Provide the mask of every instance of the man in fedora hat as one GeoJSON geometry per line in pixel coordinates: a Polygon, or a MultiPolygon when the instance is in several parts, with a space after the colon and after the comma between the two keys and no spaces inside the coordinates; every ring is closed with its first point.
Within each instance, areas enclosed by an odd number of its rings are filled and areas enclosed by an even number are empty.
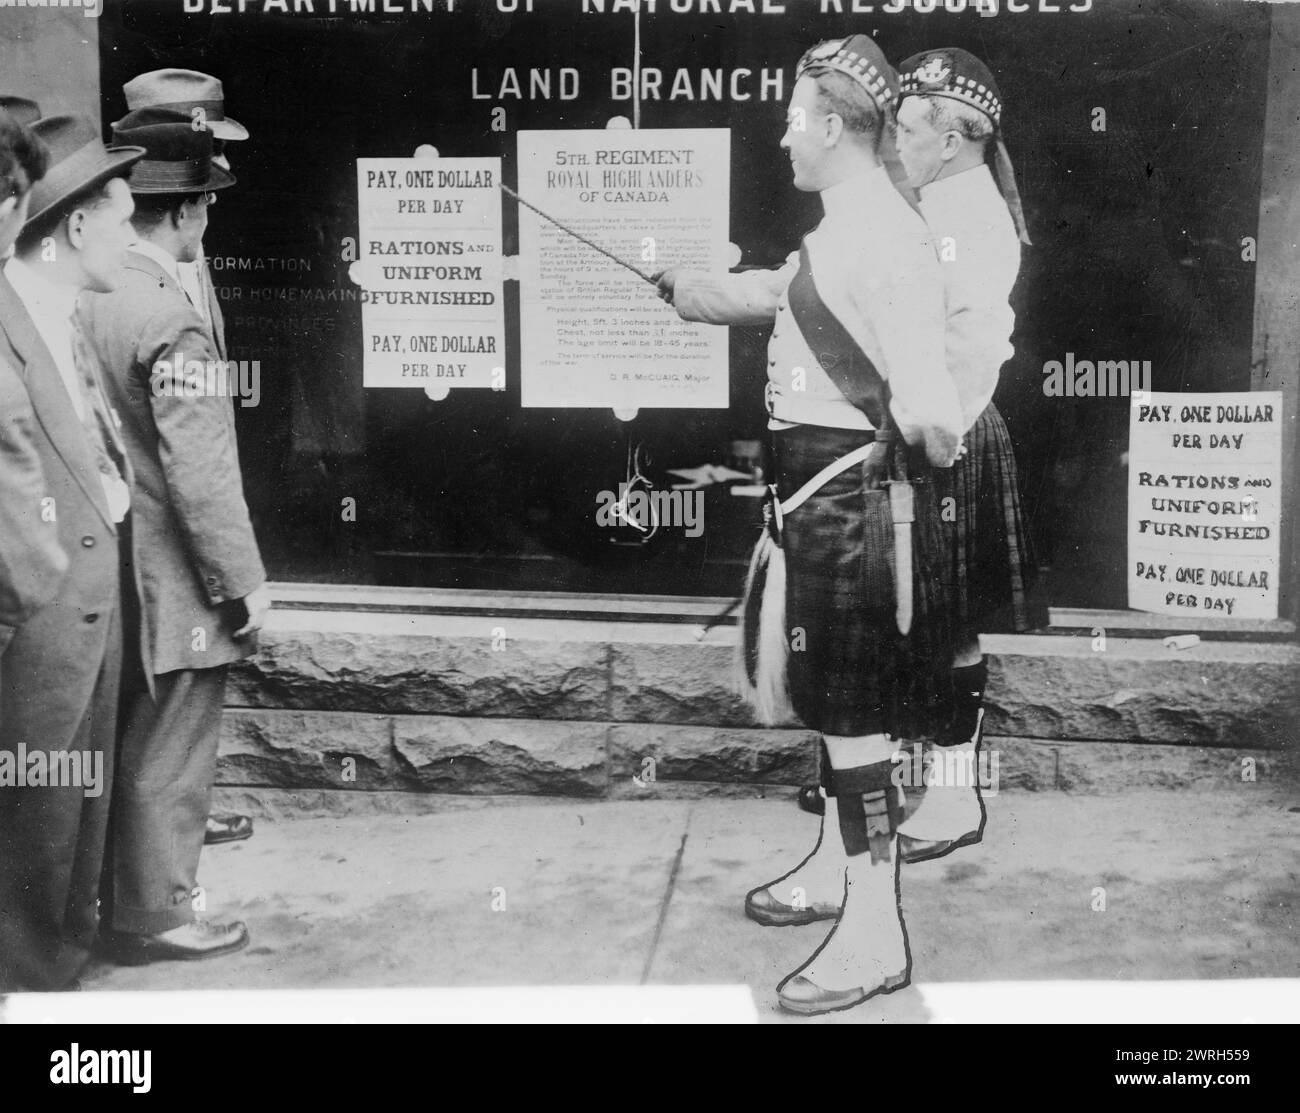
{"type": "MultiPolygon", "coordinates": [[[[213,162],[228,173],[231,168],[224,149],[227,142],[247,140],[249,134],[245,127],[225,114],[223,83],[213,76],[187,69],[166,68],[139,75],[124,85],[123,90],[129,109],[161,108],[183,113],[193,125],[201,124],[213,136],[213,162]]],[[[227,357],[224,318],[201,245],[194,261],[178,261],[177,268],[181,284],[209,323],[221,359],[227,357]]],[[[211,845],[248,838],[253,834],[252,818],[246,815],[214,811],[206,818],[205,843],[211,845]]]]}
{"type": "Polygon", "coordinates": [[[0,109],[9,115],[14,121],[23,126],[28,126],[40,118],[41,112],[37,103],[27,98],[17,96],[0,94],[0,109]]]}
{"type": "MultiPolygon", "coordinates": [[[[35,417],[22,377],[6,362],[0,358],[0,671],[3,667],[3,654],[17,629],[53,598],[68,567],[68,558],[58,542],[57,522],[41,513],[46,486],[35,441],[35,417]]],[[[0,254],[7,254],[26,217],[32,185],[44,175],[49,157],[43,145],[12,117],[0,112],[0,244],[0,254]]]]}
{"type": "MultiPolygon", "coordinates": [[[[37,103],[27,98],[8,95],[0,95],[0,110],[20,126],[27,127],[41,117],[41,112],[37,103]]],[[[13,229],[13,234],[5,238],[0,244],[0,265],[12,255],[13,240],[23,221],[19,220],[13,229]]],[[[18,195],[14,195],[16,201],[18,195]]]]}
{"type": "Polygon", "coordinates": [[[124,718],[106,883],[111,949],[122,963],[204,958],[228,953],[247,945],[244,923],[217,924],[197,919],[192,899],[210,801],[228,663],[250,654],[265,613],[265,573],[245,504],[235,438],[232,382],[208,322],[179,281],[177,264],[197,257],[214,192],[234,184],[234,177],[212,163],[212,134],[171,109],[147,108],[134,111],[113,126],[114,141],[141,145],[148,152],[133,173],[134,223],[139,239],[129,258],[126,279],[116,291],[85,298],[79,314],[105,373],[108,392],[123,417],[123,436],[136,462],[137,518],[145,593],[145,629],[151,649],[152,690],[143,675],[123,677],[124,718]]]}
{"type": "MultiPolygon", "coordinates": [[[[832,797],[816,847],[798,867],[747,894],[746,913],[767,927],[834,919],[836,926],[807,962],[778,985],[778,1002],[787,1010],[810,1015],[846,1008],[908,983],[911,961],[898,900],[897,828],[903,809],[891,759],[900,736],[917,734],[946,712],[948,649],[946,618],[933,573],[939,516],[929,469],[951,465],[961,432],[956,390],[943,360],[943,283],[926,225],[891,181],[883,153],[897,87],[895,74],[869,35],[819,43],[800,60],[781,147],[790,157],[795,188],[820,193],[825,217],[780,270],[710,275],[672,269],[659,276],[661,291],[684,319],[723,324],[774,322],[768,349],[767,400],[775,447],[778,505],[771,518],[788,576],[785,592],[761,593],[757,665],[748,671],[760,695],[765,651],[777,648],[795,715],[823,736],[822,756],[832,797]]],[[[768,563],[769,586],[780,564],[768,563]]]]}
{"type": "Polygon", "coordinates": [[[86,962],[98,928],[97,900],[110,801],[123,636],[130,634],[137,595],[129,527],[131,468],[97,370],[72,320],[78,295],[87,290],[110,291],[122,280],[126,251],[134,236],[129,220],[133,205],[124,177],[145,152],[137,147],[105,148],[97,126],[85,117],[56,116],[36,121],[31,130],[49,151],[49,170],[31,188],[28,215],[0,281],[0,355],[22,378],[35,420],[31,427],[44,483],[40,517],[55,523],[67,566],[52,600],[34,612],[12,635],[0,666],[0,766],[9,776],[0,775],[0,991],[69,988],[86,962]]]}

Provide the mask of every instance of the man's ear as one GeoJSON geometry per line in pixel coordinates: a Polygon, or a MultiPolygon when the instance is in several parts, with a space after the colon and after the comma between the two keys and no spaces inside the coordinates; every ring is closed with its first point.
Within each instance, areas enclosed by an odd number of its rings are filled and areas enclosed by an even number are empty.
{"type": "Polygon", "coordinates": [[[844,131],[844,122],[841,116],[835,113],[831,113],[826,116],[825,131],[823,142],[827,149],[834,147],[838,142],[844,131]]]}
{"type": "Polygon", "coordinates": [[[78,208],[69,213],[64,221],[68,242],[75,249],[80,250],[84,244],[84,227],[87,215],[86,210],[78,208]]]}
{"type": "Polygon", "coordinates": [[[942,141],[941,156],[943,161],[951,161],[960,151],[965,141],[964,137],[956,131],[949,131],[944,133],[942,141]]]}

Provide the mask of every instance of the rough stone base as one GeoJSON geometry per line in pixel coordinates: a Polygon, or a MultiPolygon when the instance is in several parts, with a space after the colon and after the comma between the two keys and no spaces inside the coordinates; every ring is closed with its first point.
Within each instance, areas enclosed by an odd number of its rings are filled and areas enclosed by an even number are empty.
{"type": "MultiPolygon", "coordinates": [[[[275,611],[259,653],[233,668],[227,701],[231,707],[361,713],[394,718],[421,716],[651,725],[750,728],[756,724],[731,687],[735,628],[719,627],[700,639],[694,626],[658,623],[353,612],[275,611]]],[[[1289,644],[1205,641],[1187,650],[1168,649],[1157,639],[1080,636],[989,636],[983,642],[990,659],[987,731],[1008,737],[1180,744],[1280,750],[1294,747],[1300,716],[1300,648],[1289,644]]],[[[453,784],[458,779],[438,765],[455,757],[441,740],[436,754],[425,735],[408,738],[413,777],[453,784]]],[[[589,781],[583,742],[574,737],[574,751],[556,759],[579,784],[589,781]]],[[[777,772],[784,758],[763,756],[752,770],[759,781],[777,772]]],[[[635,756],[639,741],[610,752],[635,756]]]]}
{"type": "MultiPolygon", "coordinates": [[[[685,786],[795,785],[816,779],[815,736],[792,722],[781,729],[760,729],[730,688],[734,627],[703,632],[686,624],[384,612],[276,611],[258,654],[232,669],[218,783],[327,793],[514,794],[615,798],[686,791],[685,786]]],[[[1126,787],[1241,782],[1243,776],[1269,777],[1294,764],[1300,708],[1300,648],[1288,644],[1205,641],[1188,650],[1167,649],[1159,640],[1057,636],[984,638],[990,661],[986,732],[998,751],[997,775],[1002,788],[1116,792],[1126,787]]]]}
{"type": "MultiPolygon", "coordinates": [[[[797,731],[414,716],[383,717],[341,713],[246,710],[226,712],[217,783],[224,788],[253,787],[285,790],[314,799],[332,795],[437,794],[446,796],[537,795],[631,799],[775,791],[816,780],[815,735],[797,731]]],[[[1135,787],[1204,788],[1282,781],[1300,785],[1300,758],[1293,752],[1121,743],[1086,743],[987,737],[982,747],[981,784],[989,791],[1121,792],[1135,787]]],[[[899,776],[909,776],[914,763],[908,761],[899,776]]]]}

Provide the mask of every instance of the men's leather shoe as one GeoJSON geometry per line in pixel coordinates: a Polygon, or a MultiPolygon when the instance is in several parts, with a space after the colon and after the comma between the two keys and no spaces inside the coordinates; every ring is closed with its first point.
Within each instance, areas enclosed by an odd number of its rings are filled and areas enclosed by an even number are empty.
{"type": "Polygon", "coordinates": [[[909,984],[910,976],[906,970],[897,974],[885,977],[881,983],[870,988],[858,987],[845,990],[830,990],[822,988],[801,974],[792,975],[780,984],[777,989],[779,1006],[787,1011],[808,1016],[843,1010],[854,1007],[879,994],[890,993],[909,984]]]}
{"type": "Polygon", "coordinates": [[[147,934],[116,932],[111,938],[110,949],[114,959],[120,965],[142,965],[159,961],[208,959],[232,953],[245,947],[250,940],[246,925],[241,920],[223,925],[199,920],[161,933],[147,934]]]}
{"type": "Polygon", "coordinates": [[[840,903],[833,904],[813,903],[801,908],[783,903],[773,896],[768,885],[751,891],[745,897],[745,912],[747,917],[764,926],[780,927],[810,924],[822,920],[833,920],[837,918],[841,907],[840,903]]]}
{"type": "Polygon", "coordinates": [[[820,792],[820,785],[814,784],[801,787],[798,792],[797,801],[800,809],[815,815],[824,816],[825,812],[825,799],[820,792]]]}
{"type": "Polygon", "coordinates": [[[905,863],[918,863],[942,857],[959,848],[977,844],[982,841],[979,832],[970,832],[956,839],[925,840],[911,837],[900,833],[898,839],[901,859],[905,863]]]}
{"type": "Polygon", "coordinates": [[[253,833],[253,825],[250,817],[236,814],[212,814],[207,818],[204,842],[206,846],[250,838],[253,833]]]}

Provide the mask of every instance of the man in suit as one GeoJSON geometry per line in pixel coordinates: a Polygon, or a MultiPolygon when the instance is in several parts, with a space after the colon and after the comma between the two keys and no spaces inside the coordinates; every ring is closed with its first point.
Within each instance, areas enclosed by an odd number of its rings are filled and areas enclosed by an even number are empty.
{"type": "Polygon", "coordinates": [[[152,693],[143,675],[123,677],[124,713],[105,894],[110,948],[120,963],[207,958],[236,951],[249,942],[245,924],[199,922],[191,899],[208,816],[228,664],[255,651],[255,635],[269,607],[264,571],[245,504],[236,446],[232,393],[235,383],[228,377],[210,325],[182,287],[177,264],[197,257],[212,192],[232,185],[235,179],[212,163],[212,133],[192,127],[188,116],[165,109],[141,109],[114,124],[114,140],[147,149],[131,183],[137,241],[119,289],[83,299],[79,315],[104,374],[110,398],[123,418],[123,435],[136,466],[136,528],[142,561],[145,637],[151,651],[152,693]]]}
{"type": "MultiPolygon", "coordinates": [[[[68,567],[68,558],[58,543],[57,521],[41,513],[45,482],[35,441],[35,417],[22,379],[9,364],[0,359],[0,671],[3,667],[3,653],[18,628],[53,598],[68,567]]],[[[0,99],[0,169],[0,255],[7,254],[27,215],[31,186],[44,175],[49,157],[44,148],[8,111],[9,96],[0,99]]]]}
{"type": "Polygon", "coordinates": [[[30,129],[49,151],[49,169],[32,188],[27,217],[0,281],[0,356],[22,380],[34,419],[29,428],[40,464],[41,517],[54,522],[67,567],[52,597],[14,629],[0,665],[0,772],[7,767],[11,776],[0,776],[0,992],[70,988],[87,960],[98,928],[98,892],[111,790],[119,675],[124,637],[135,603],[129,524],[131,470],[97,371],[76,333],[72,313],[82,290],[111,290],[122,278],[127,248],[134,236],[129,220],[133,204],[124,177],[144,152],[137,148],[104,148],[97,125],[85,117],[57,116],[37,121],[30,129]],[[41,765],[68,771],[79,756],[81,768],[97,770],[97,787],[69,783],[67,778],[18,776],[41,765]]]}
{"type": "MultiPolygon", "coordinates": [[[[193,126],[200,122],[213,136],[213,163],[228,173],[231,169],[223,148],[229,142],[247,140],[249,132],[234,119],[225,115],[223,86],[219,79],[197,71],[177,68],[166,68],[139,75],[122,86],[128,107],[132,112],[146,108],[164,108],[186,114],[193,126]]],[[[181,285],[210,325],[220,358],[227,358],[223,316],[201,246],[194,261],[178,261],[177,269],[181,285]]],[[[254,831],[251,816],[213,810],[206,820],[205,844],[212,845],[249,838],[254,831]]]]}

